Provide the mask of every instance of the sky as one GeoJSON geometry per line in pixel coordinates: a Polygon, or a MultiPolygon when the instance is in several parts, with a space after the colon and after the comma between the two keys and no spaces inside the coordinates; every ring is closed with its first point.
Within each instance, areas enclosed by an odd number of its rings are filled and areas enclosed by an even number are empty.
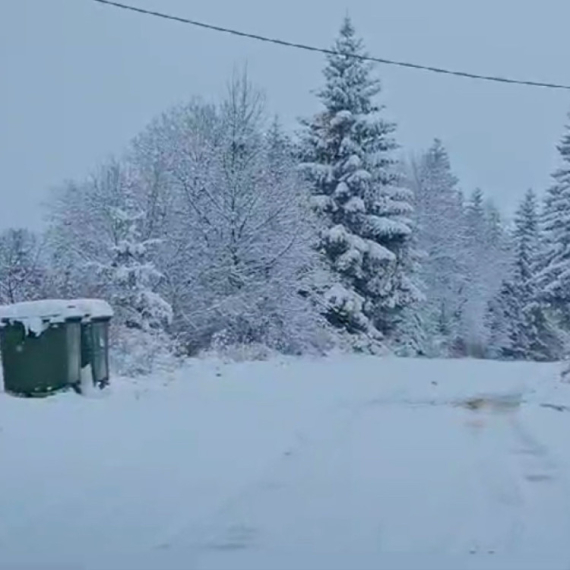
{"type": "MultiPolygon", "coordinates": [[[[210,100],[221,96],[234,69],[247,63],[250,78],[266,92],[269,114],[278,113],[292,130],[298,117],[311,115],[318,107],[314,92],[322,83],[323,56],[233,37],[102,6],[90,0],[8,0],[2,4],[0,23],[0,172],[2,176],[0,227],[19,226],[41,229],[50,189],[67,179],[83,177],[108,156],[123,151],[128,143],[152,118],[170,106],[198,95],[210,100]]],[[[371,55],[488,74],[507,75],[528,79],[569,83],[567,24],[570,19],[570,2],[564,0],[223,0],[123,0],[131,4],[261,34],[329,47],[345,14],[350,14],[371,55]]],[[[530,186],[541,192],[549,183],[549,173],[558,165],[556,149],[570,106],[570,92],[486,83],[379,65],[377,71],[383,82],[382,98],[388,117],[398,122],[397,138],[405,153],[421,150],[438,136],[448,147],[452,164],[465,193],[479,186],[509,213],[530,186]]]]}

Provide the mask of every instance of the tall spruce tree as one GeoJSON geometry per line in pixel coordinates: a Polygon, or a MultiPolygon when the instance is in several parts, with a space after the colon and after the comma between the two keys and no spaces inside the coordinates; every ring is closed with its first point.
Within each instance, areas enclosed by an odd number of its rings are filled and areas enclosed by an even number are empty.
{"type": "Polygon", "coordinates": [[[363,333],[376,338],[393,333],[403,310],[421,297],[412,279],[413,257],[410,250],[410,236],[412,232],[412,194],[400,182],[393,155],[396,144],[393,137],[395,125],[382,118],[382,108],[375,100],[381,89],[379,81],[372,76],[373,66],[353,55],[365,55],[363,43],[356,35],[350,19],[345,18],[324,72],[325,86],[318,94],[323,110],[306,122],[301,147],[303,170],[312,188],[313,202],[322,223],[318,247],[332,271],[333,281],[322,291],[326,301],[326,315],[330,322],[350,332],[363,333]]]}
{"type": "Polygon", "coordinates": [[[426,297],[422,311],[425,327],[431,342],[430,351],[436,354],[447,353],[451,345],[458,335],[462,293],[466,285],[466,261],[464,249],[465,227],[461,194],[457,188],[457,180],[452,172],[448,154],[442,142],[436,139],[424,155],[412,162],[409,179],[415,195],[418,249],[422,252],[423,257],[420,274],[426,297]]]}
{"type": "Polygon", "coordinates": [[[530,189],[526,194],[515,215],[514,244],[514,279],[521,283],[525,283],[528,290],[528,298],[532,299],[534,295],[532,280],[533,279],[540,248],[540,235],[537,200],[535,193],[530,189]]]}
{"type": "Polygon", "coordinates": [[[461,294],[461,324],[457,347],[458,354],[474,356],[483,356],[485,335],[484,316],[486,307],[490,297],[488,293],[488,277],[489,273],[487,263],[490,252],[488,248],[487,225],[488,220],[483,192],[477,188],[469,197],[465,206],[465,236],[464,245],[466,256],[466,267],[467,283],[461,294]]]}
{"type": "Polygon", "coordinates": [[[535,278],[540,249],[540,231],[536,195],[529,189],[515,214],[515,225],[512,237],[513,256],[510,274],[502,283],[499,293],[489,304],[487,319],[489,334],[488,346],[490,356],[509,359],[530,360],[549,360],[557,357],[560,345],[556,332],[542,306],[537,300],[537,288],[535,278]]]}
{"type": "Polygon", "coordinates": [[[565,325],[569,325],[570,319],[568,319],[570,299],[570,126],[566,126],[566,131],[558,148],[562,161],[562,165],[553,175],[554,183],[547,191],[542,220],[545,247],[543,252],[542,269],[537,277],[537,284],[541,293],[541,298],[547,302],[559,315],[565,325]]]}
{"type": "Polygon", "coordinates": [[[464,239],[464,252],[466,268],[466,283],[461,293],[461,326],[456,349],[458,354],[483,357],[486,352],[486,343],[488,339],[488,320],[487,309],[490,302],[497,294],[501,287],[502,282],[509,274],[509,244],[504,223],[498,210],[491,200],[486,200],[482,191],[478,188],[469,196],[464,209],[465,230],[464,239]]]}

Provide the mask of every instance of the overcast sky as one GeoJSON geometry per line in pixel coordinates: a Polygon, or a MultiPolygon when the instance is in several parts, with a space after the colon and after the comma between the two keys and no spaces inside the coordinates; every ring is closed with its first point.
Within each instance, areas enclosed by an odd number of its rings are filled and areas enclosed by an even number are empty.
{"type": "MultiPolygon", "coordinates": [[[[5,0],[0,14],[0,164],[1,186],[0,226],[17,225],[39,226],[48,189],[67,178],[83,176],[110,153],[119,152],[152,117],[174,103],[198,94],[212,99],[221,92],[235,65],[247,62],[252,79],[266,91],[270,110],[279,113],[287,125],[293,126],[296,117],[314,112],[316,103],[312,91],[321,84],[322,56],[232,37],[101,6],[90,0],[5,0]]],[[[347,10],[372,55],[492,74],[501,74],[546,81],[570,83],[567,34],[570,11],[569,0],[135,0],[124,2],[245,30],[329,47],[347,10]]],[[[437,136],[447,144],[456,171],[466,192],[479,185],[504,208],[511,209],[529,186],[541,191],[549,181],[549,173],[556,165],[556,148],[570,104],[570,93],[478,82],[383,66],[377,68],[384,85],[383,98],[390,116],[398,122],[398,140],[406,150],[420,149],[437,136]]]]}

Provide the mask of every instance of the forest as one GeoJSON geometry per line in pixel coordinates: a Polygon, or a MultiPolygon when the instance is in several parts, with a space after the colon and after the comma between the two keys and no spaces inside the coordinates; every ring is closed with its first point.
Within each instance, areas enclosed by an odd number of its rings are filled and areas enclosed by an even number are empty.
{"type": "Polygon", "coordinates": [[[109,300],[115,311],[112,335],[115,366],[123,373],[140,374],[180,357],[227,351],[258,359],[271,352],[294,355],[321,354],[333,350],[408,356],[553,361],[566,356],[570,338],[570,131],[566,130],[558,146],[560,163],[549,188],[522,189],[520,204],[512,217],[504,216],[482,189],[462,189],[444,142],[437,139],[421,152],[409,153],[398,144],[397,125],[385,119],[380,80],[372,63],[356,57],[367,52],[350,19],[345,19],[317,82],[320,112],[304,118],[291,132],[267,112],[263,91],[251,83],[245,70],[236,72],[217,102],[196,98],[164,111],[138,133],[121,155],[109,159],[79,180],[66,180],[51,191],[45,208],[46,226],[42,233],[13,227],[0,234],[0,304],[48,298],[97,297],[109,300]]]}

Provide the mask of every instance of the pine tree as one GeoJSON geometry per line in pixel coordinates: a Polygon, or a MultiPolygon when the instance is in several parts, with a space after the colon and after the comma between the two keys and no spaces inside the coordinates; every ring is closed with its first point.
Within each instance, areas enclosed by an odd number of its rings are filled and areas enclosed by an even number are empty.
{"type": "Polygon", "coordinates": [[[461,328],[459,342],[460,352],[479,357],[485,356],[488,336],[489,319],[488,310],[489,304],[500,291],[503,279],[507,278],[509,273],[509,246],[504,223],[498,210],[491,200],[486,200],[481,189],[476,189],[471,195],[465,206],[465,231],[464,250],[467,271],[466,285],[462,293],[461,328]]]}
{"type": "Polygon", "coordinates": [[[150,249],[157,245],[155,240],[144,239],[140,232],[144,213],[137,211],[130,203],[124,206],[112,208],[110,214],[116,229],[117,240],[111,247],[108,264],[99,266],[99,273],[104,277],[111,301],[121,322],[126,328],[140,330],[145,332],[162,331],[169,325],[172,319],[172,308],[157,291],[158,286],[163,277],[149,258],[150,249]]]}
{"type": "Polygon", "coordinates": [[[537,284],[540,291],[541,298],[557,311],[566,325],[568,320],[570,296],[570,125],[566,131],[558,148],[562,161],[562,166],[553,175],[554,183],[547,191],[542,221],[544,236],[545,248],[543,253],[542,270],[537,277],[537,284]]]}
{"type": "Polygon", "coordinates": [[[507,280],[502,283],[498,294],[489,301],[485,321],[488,332],[487,345],[487,355],[492,358],[507,359],[525,359],[528,352],[528,344],[524,334],[525,330],[524,307],[520,287],[511,280],[507,280]]]}
{"type": "Polygon", "coordinates": [[[514,272],[513,279],[518,282],[525,283],[528,290],[528,299],[532,299],[534,295],[532,280],[533,279],[540,250],[540,234],[537,199],[535,194],[532,190],[528,190],[525,196],[515,215],[515,228],[513,237],[514,245],[514,272]]]}
{"type": "Polygon", "coordinates": [[[396,145],[393,136],[395,125],[383,119],[376,98],[382,88],[372,74],[372,65],[352,56],[365,54],[362,41],[357,38],[351,21],[346,17],[324,71],[325,86],[318,94],[324,110],[306,122],[302,150],[303,171],[312,187],[313,204],[321,219],[322,229],[318,246],[337,280],[323,293],[328,305],[327,317],[331,323],[346,330],[380,338],[379,331],[390,334],[398,322],[399,313],[420,297],[411,277],[413,260],[410,250],[410,236],[412,232],[411,192],[400,184],[392,155],[396,145]]]}
{"type": "Polygon", "coordinates": [[[487,247],[487,220],[483,192],[477,188],[470,196],[465,205],[465,232],[464,249],[466,256],[466,269],[467,283],[462,293],[461,306],[461,327],[458,341],[460,352],[473,356],[482,356],[484,351],[485,325],[484,321],[485,309],[491,297],[488,291],[488,277],[489,273],[487,263],[490,253],[487,247]]]}
{"type": "Polygon", "coordinates": [[[114,229],[115,238],[107,253],[107,261],[94,263],[100,284],[99,289],[111,303],[115,312],[112,329],[114,350],[112,354],[113,364],[120,373],[127,375],[147,374],[158,366],[170,365],[174,346],[166,331],[172,321],[173,313],[172,307],[159,292],[160,285],[164,278],[163,274],[157,270],[153,257],[158,244],[157,240],[145,238],[143,234],[144,214],[136,205],[128,190],[122,204],[110,207],[108,214],[114,229]]]}
{"type": "Polygon", "coordinates": [[[436,354],[447,353],[451,345],[458,335],[461,304],[461,294],[466,284],[466,264],[464,252],[465,233],[462,198],[457,188],[457,179],[452,172],[448,154],[442,142],[436,139],[433,144],[419,160],[413,161],[409,178],[416,198],[416,216],[418,223],[418,248],[423,254],[420,275],[427,300],[423,305],[423,314],[428,338],[432,341],[431,352],[436,354]]]}
{"type": "Polygon", "coordinates": [[[511,359],[548,360],[555,358],[560,347],[560,343],[555,330],[537,299],[535,276],[540,250],[540,236],[537,203],[535,193],[529,189],[515,215],[515,228],[512,236],[513,252],[513,261],[509,277],[503,281],[498,295],[490,302],[487,321],[490,334],[488,342],[490,355],[495,357],[511,359]]]}
{"type": "Polygon", "coordinates": [[[478,238],[484,233],[485,214],[484,195],[481,189],[477,188],[472,192],[466,205],[466,220],[468,228],[470,240],[479,242],[478,238]]]}
{"type": "Polygon", "coordinates": [[[543,234],[541,255],[535,280],[537,291],[537,304],[543,304],[542,317],[550,333],[551,345],[556,346],[558,356],[564,356],[568,342],[568,334],[570,330],[570,125],[567,126],[558,148],[562,165],[553,174],[554,183],[546,192],[541,220],[541,226],[543,234]]]}

